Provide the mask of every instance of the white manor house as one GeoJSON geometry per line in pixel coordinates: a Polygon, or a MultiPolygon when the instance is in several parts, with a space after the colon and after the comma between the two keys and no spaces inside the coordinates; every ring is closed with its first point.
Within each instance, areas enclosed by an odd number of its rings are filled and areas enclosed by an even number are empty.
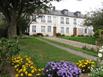
{"type": "MultiPolygon", "coordinates": [[[[84,25],[84,20],[85,20],[82,14],[80,14],[82,13],[78,11],[76,12],[70,12],[66,9],[62,10],[56,10],[54,9],[48,12],[49,13],[41,14],[43,16],[36,18],[36,21],[32,21],[33,22],[30,24],[29,31],[29,35],[34,35],[38,33],[42,33],[43,35],[54,36],[58,33],[62,35],[70,36],[73,35],[93,35],[93,27],[91,26],[87,27],[89,26],[84,25]]],[[[31,19],[33,20],[33,16],[31,16],[31,19]]]]}

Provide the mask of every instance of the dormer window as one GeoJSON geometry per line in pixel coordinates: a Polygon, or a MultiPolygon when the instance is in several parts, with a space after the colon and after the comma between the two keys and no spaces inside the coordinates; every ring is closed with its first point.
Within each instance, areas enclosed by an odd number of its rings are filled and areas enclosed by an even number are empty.
{"type": "Polygon", "coordinates": [[[61,11],[63,13],[61,14],[68,15],[68,11],[69,10],[65,9],[61,11]]]}
{"type": "Polygon", "coordinates": [[[77,17],[80,17],[81,16],[81,12],[79,11],[77,11],[73,14],[77,17]]]}

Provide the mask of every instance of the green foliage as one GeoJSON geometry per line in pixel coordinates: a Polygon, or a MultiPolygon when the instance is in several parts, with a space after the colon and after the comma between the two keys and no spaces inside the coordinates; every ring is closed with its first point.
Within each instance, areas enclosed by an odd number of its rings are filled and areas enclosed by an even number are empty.
{"type": "Polygon", "coordinates": [[[85,18],[86,19],[84,25],[91,26],[92,25],[94,29],[95,32],[97,29],[103,29],[103,10],[98,10],[100,11],[95,11],[87,14],[85,18]]]}
{"type": "Polygon", "coordinates": [[[96,68],[92,68],[91,70],[90,77],[103,77],[103,65],[100,66],[96,68]]]}
{"type": "Polygon", "coordinates": [[[94,37],[75,37],[77,36],[71,37],[68,36],[66,37],[67,36],[63,37],[64,39],[77,41],[80,42],[91,44],[95,44],[96,38],[94,37]]]}
{"type": "MultiPolygon", "coordinates": [[[[30,15],[34,14],[33,13],[37,14],[46,13],[44,12],[48,11],[49,8],[51,8],[51,1],[61,1],[59,0],[0,0],[0,11],[4,16],[6,20],[8,25],[7,24],[8,28],[8,37],[11,38],[17,36],[17,33],[18,21],[20,24],[22,24],[21,20],[20,20],[22,16],[24,17],[29,14],[30,15]]],[[[22,29],[22,27],[20,28],[21,30],[24,29],[24,24],[22,29]]],[[[18,27],[23,26],[21,25],[18,27]]]]}
{"type": "MultiPolygon", "coordinates": [[[[10,40],[3,38],[0,40],[0,72],[2,76],[5,72],[6,74],[6,68],[9,63],[9,59],[14,55],[18,54],[19,53],[19,49],[17,41],[13,40],[10,40]]],[[[1,75],[0,77],[2,77],[1,75]]]]}

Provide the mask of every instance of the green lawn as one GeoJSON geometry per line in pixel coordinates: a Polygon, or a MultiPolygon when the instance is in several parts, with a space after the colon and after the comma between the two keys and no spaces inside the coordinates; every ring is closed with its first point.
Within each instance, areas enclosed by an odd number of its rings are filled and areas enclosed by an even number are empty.
{"type": "Polygon", "coordinates": [[[95,45],[95,43],[96,39],[93,37],[81,37],[73,36],[75,37],[66,36],[65,37],[61,37],[68,40],[72,40],[81,42],[91,44],[95,45]]]}
{"type": "Polygon", "coordinates": [[[51,40],[45,39],[51,42],[62,46],[67,48],[71,48],[71,49],[85,53],[89,55],[96,56],[97,56],[97,52],[89,49],[84,49],[76,47],[62,43],[51,40]]]}
{"type": "Polygon", "coordinates": [[[31,56],[33,60],[34,63],[39,67],[44,67],[47,62],[52,61],[68,61],[77,62],[79,60],[84,59],[80,57],[69,53],[70,52],[65,51],[55,47],[43,42],[38,40],[33,37],[32,38],[20,39],[19,43],[20,43],[21,50],[20,54],[24,56],[24,55],[31,56]]]}

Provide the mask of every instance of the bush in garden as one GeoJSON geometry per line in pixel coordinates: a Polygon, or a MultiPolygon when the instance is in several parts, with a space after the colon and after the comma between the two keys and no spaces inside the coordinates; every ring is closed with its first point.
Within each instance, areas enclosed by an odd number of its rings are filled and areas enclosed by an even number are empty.
{"type": "Polygon", "coordinates": [[[11,63],[15,69],[16,73],[16,77],[41,77],[42,73],[42,70],[44,69],[38,69],[33,63],[30,57],[23,57],[19,55],[20,56],[13,56],[11,60],[11,63]]]}
{"type": "Polygon", "coordinates": [[[89,73],[91,68],[91,67],[95,67],[95,62],[90,60],[79,60],[81,61],[77,62],[77,66],[81,69],[82,73],[89,73]]]}
{"type": "Polygon", "coordinates": [[[58,37],[61,37],[61,33],[56,33],[57,38],[58,37]]]}
{"type": "Polygon", "coordinates": [[[3,38],[1,39],[0,40],[0,77],[2,77],[2,74],[3,76],[6,71],[6,68],[9,63],[9,59],[10,57],[19,53],[18,41],[17,40],[13,40],[12,38],[12,40],[8,40],[8,39],[3,38]]]}
{"type": "Polygon", "coordinates": [[[49,62],[44,69],[44,73],[43,71],[45,77],[79,77],[79,76],[81,72],[79,68],[74,64],[70,62],[49,62]]]}
{"type": "Polygon", "coordinates": [[[103,77],[103,65],[102,65],[97,68],[91,68],[91,72],[90,75],[89,73],[90,77],[103,77]]]}

